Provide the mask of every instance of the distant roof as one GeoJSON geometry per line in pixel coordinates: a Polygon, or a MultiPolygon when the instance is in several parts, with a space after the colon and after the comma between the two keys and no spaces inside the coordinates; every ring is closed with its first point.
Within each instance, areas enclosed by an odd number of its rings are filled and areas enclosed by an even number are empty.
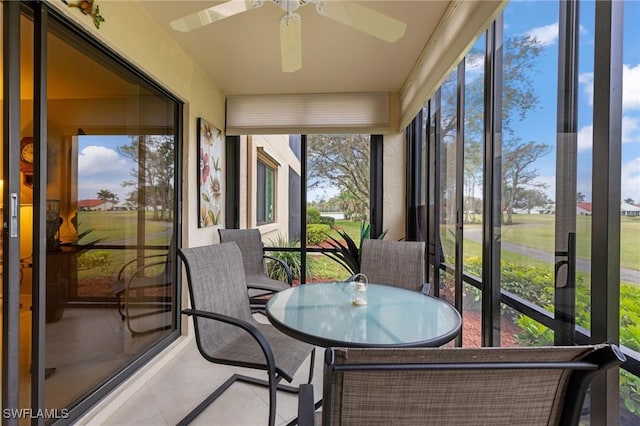
{"type": "Polygon", "coordinates": [[[81,208],[90,208],[98,206],[107,202],[106,200],[94,199],[89,199],[85,200],[79,200],[78,203],[78,207],[81,208]]]}
{"type": "Polygon", "coordinates": [[[626,203],[622,203],[621,206],[621,211],[640,211],[640,206],[638,206],[626,203]]]}
{"type": "Polygon", "coordinates": [[[587,211],[592,211],[592,203],[590,202],[579,202],[578,201],[577,206],[587,211]]]}

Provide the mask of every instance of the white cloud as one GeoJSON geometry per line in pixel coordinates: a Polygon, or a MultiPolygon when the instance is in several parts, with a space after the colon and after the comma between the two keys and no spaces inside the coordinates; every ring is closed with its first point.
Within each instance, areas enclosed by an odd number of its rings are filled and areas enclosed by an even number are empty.
{"type": "MultiPolygon", "coordinates": [[[[633,67],[624,63],[623,68],[623,111],[627,111],[633,109],[640,109],[640,65],[633,67]]],[[[583,86],[583,90],[587,97],[589,105],[593,106],[594,87],[593,89],[594,76],[593,72],[579,74],[579,83],[583,86]]]]}
{"type": "Polygon", "coordinates": [[[622,199],[631,198],[637,202],[640,201],[640,157],[637,157],[627,162],[622,164],[621,170],[622,179],[621,186],[622,184],[621,191],[622,199]]]}
{"type": "Polygon", "coordinates": [[[537,187],[536,189],[543,191],[551,200],[555,200],[556,194],[555,195],[556,185],[556,175],[548,175],[546,176],[538,176],[535,182],[539,184],[543,184],[547,187],[543,188],[537,187]]]}
{"type": "Polygon", "coordinates": [[[594,72],[586,72],[588,73],[583,73],[579,75],[579,84],[583,84],[583,90],[587,96],[589,106],[593,106],[593,88],[594,72]]]}
{"type": "Polygon", "coordinates": [[[79,155],[78,162],[78,173],[85,176],[98,174],[106,172],[118,173],[123,170],[127,171],[127,161],[114,150],[103,146],[86,146],[79,155]]]}
{"type": "Polygon", "coordinates": [[[640,109],[640,64],[633,67],[626,64],[623,67],[623,110],[636,109],[640,109]]]}
{"type": "Polygon", "coordinates": [[[582,35],[587,35],[588,33],[588,29],[587,31],[586,27],[581,24],[579,26],[579,33],[582,35]]]}
{"type": "Polygon", "coordinates": [[[593,135],[593,125],[587,125],[578,130],[577,139],[577,146],[578,152],[592,149],[593,135]]]}
{"type": "Polygon", "coordinates": [[[124,157],[118,154],[114,149],[103,146],[92,145],[83,148],[78,157],[78,191],[80,199],[93,199],[100,190],[107,189],[113,192],[122,200],[125,196],[125,190],[122,186],[122,182],[131,179],[129,172],[132,163],[124,157]]]}
{"type": "Polygon", "coordinates": [[[542,46],[548,46],[556,43],[558,38],[559,28],[558,24],[556,21],[555,23],[531,29],[526,34],[537,40],[541,43],[542,46]]]}
{"type": "MultiPolygon", "coordinates": [[[[622,120],[621,137],[622,143],[627,143],[640,142],[640,119],[629,116],[624,116],[622,120]]],[[[592,149],[593,143],[593,125],[591,124],[580,128],[577,135],[577,147],[579,152],[592,149]]]]}
{"type": "Polygon", "coordinates": [[[622,143],[640,142],[640,119],[637,117],[623,116],[622,121],[622,143]]]}

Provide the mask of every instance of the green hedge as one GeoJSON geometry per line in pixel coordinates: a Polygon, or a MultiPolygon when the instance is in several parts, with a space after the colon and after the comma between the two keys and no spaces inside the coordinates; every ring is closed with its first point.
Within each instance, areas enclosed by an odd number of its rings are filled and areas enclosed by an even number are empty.
{"type": "Polygon", "coordinates": [[[330,228],[333,229],[335,225],[335,218],[327,216],[321,216],[319,217],[319,221],[318,223],[329,225],[330,228]]]}
{"type": "Polygon", "coordinates": [[[307,244],[318,245],[325,241],[327,235],[331,229],[329,225],[323,224],[308,224],[307,227],[307,244]]]}

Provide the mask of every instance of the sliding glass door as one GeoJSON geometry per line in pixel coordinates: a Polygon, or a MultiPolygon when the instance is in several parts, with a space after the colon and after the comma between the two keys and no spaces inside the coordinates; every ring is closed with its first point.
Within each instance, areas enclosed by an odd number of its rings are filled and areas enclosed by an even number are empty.
{"type": "Polygon", "coordinates": [[[8,422],[21,421],[46,408],[46,420],[75,419],[148,358],[178,335],[178,283],[174,261],[179,226],[178,198],[181,104],[171,95],[80,30],[68,24],[44,3],[33,4],[33,9],[17,2],[4,2],[3,12],[20,13],[3,32],[18,60],[5,53],[4,71],[19,80],[20,92],[12,91],[13,80],[3,79],[5,118],[3,164],[3,204],[3,408],[31,409],[12,413],[8,422]]]}

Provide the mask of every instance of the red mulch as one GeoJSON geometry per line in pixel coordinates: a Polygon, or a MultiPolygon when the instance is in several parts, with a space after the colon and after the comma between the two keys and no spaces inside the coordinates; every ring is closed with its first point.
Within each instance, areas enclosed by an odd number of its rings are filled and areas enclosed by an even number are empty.
{"type": "Polygon", "coordinates": [[[114,282],[114,278],[92,278],[90,279],[83,279],[78,281],[77,289],[78,293],[77,295],[83,297],[94,297],[101,296],[110,297],[114,296],[114,292],[110,284],[114,282]]]}
{"type": "MultiPolygon", "coordinates": [[[[463,311],[463,327],[462,331],[463,341],[463,347],[481,347],[481,316],[479,312],[463,311]]],[[[522,332],[519,327],[503,318],[500,325],[501,329],[500,342],[500,347],[510,347],[517,346],[517,340],[515,337],[516,333],[522,332]]]]}

